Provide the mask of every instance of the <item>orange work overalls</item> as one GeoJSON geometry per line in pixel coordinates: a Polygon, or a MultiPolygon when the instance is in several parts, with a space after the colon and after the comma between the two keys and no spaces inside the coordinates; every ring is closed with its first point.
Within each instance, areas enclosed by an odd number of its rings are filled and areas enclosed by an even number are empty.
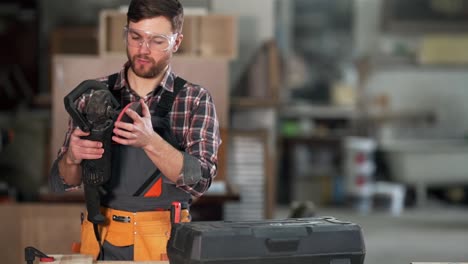
{"type": "MultiPolygon", "coordinates": [[[[170,210],[157,210],[158,206],[146,208],[137,212],[132,212],[107,208],[108,207],[120,208],[112,204],[112,198],[106,202],[107,207],[102,209],[102,214],[108,219],[104,225],[98,225],[102,243],[106,241],[115,246],[134,246],[134,260],[138,261],[153,260],[163,260],[167,259],[166,246],[171,232],[170,210]],[[113,220],[113,216],[126,218],[125,222],[113,220]]],[[[170,205],[172,201],[178,201],[186,203],[190,200],[191,195],[179,189],[172,183],[167,182],[164,176],[160,175],[152,181],[152,185],[145,186],[150,174],[156,169],[153,163],[146,155],[142,149],[119,145],[112,147],[112,174],[108,188],[108,194],[112,197],[122,197],[130,202],[125,204],[135,205],[141,209],[141,199],[147,199],[142,202],[146,202],[166,205],[170,205]]],[[[175,80],[173,93],[164,91],[159,102],[149,106],[152,111],[152,122],[155,131],[175,148],[179,148],[177,141],[172,134],[167,113],[172,107],[174,98],[185,85],[185,80],[178,77],[175,80]]],[[[96,260],[99,253],[100,248],[94,232],[93,224],[85,218],[82,224],[81,242],[80,253],[93,255],[96,260]]],[[[183,209],[179,218],[181,222],[190,222],[189,210],[183,209]]],[[[125,105],[130,102],[124,102],[117,93],[121,90],[112,90],[115,97],[120,101],[121,105],[125,105]]],[[[114,86],[109,84],[110,89],[114,86]]]]}
{"type": "MultiPolygon", "coordinates": [[[[107,208],[103,208],[103,213],[109,221],[104,225],[99,226],[102,241],[106,241],[115,246],[134,246],[134,261],[163,260],[167,260],[166,247],[171,232],[170,211],[160,211],[138,212],[135,213],[107,208]],[[120,222],[111,220],[113,216],[125,217],[130,220],[127,222],[120,222]]],[[[95,261],[99,253],[100,248],[95,235],[92,223],[84,218],[81,231],[81,244],[80,253],[85,254],[92,255],[95,261]]],[[[185,209],[181,211],[181,222],[190,222],[190,216],[188,210],[185,209]]]]}

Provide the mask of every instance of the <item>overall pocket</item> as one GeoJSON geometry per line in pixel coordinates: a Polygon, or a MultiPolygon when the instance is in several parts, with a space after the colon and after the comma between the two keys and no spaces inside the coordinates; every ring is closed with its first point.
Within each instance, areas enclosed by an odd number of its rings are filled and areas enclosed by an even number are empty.
{"type": "MultiPolygon", "coordinates": [[[[94,260],[96,260],[99,253],[100,248],[94,232],[94,228],[92,223],[90,222],[85,218],[82,223],[81,228],[81,243],[80,252],[81,254],[92,255],[94,260]]],[[[102,234],[103,230],[103,227],[102,229],[101,225],[99,229],[101,234],[102,234]]]]}
{"type": "Polygon", "coordinates": [[[171,226],[169,221],[163,221],[160,220],[156,221],[139,221],[135,226],[134,261],[162,260],[162,256],[166,256],[166,249],[168,238],[169,240],[171,226]]]}

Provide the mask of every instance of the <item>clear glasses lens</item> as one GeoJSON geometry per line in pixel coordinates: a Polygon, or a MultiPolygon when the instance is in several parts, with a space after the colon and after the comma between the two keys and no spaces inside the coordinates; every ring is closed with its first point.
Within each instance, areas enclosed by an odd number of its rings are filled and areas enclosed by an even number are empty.
{"type": "Polygon", "coordinates": [[[125,39],[128,46],[135,47],[140,47],[144,45],[151,50],[158,51],[167,51],[171,47],[174,40],[174,35],[170,36],[161,35],[157,34],[151,34],[137,30],[126,27],[125,26],[124,31],[125,39]]]}

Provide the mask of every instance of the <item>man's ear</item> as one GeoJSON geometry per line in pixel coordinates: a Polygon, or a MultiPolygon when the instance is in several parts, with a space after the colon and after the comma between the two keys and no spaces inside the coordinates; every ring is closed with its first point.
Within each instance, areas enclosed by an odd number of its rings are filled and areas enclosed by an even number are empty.
{"type": "Polygon", "coordinates": [[[184,34],[180,33],[177,36],[177,37],[175,41],[174,47],[173,48],[173,52],[177,52],[177,51],[181,44],[184,36],[182,35],[184,34]]]}

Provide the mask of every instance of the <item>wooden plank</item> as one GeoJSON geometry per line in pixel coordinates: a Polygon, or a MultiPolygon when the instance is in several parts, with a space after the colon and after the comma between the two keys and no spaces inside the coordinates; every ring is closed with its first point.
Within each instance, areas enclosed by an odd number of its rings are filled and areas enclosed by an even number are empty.
{"type": "Polygon", "coordinates": [[[99,261],[94,263],[103,264],[127,264],[131,263],[146,264],[169,264],[169,261],[140,261],[136,262],[130,261],[99,261]]]}
{"type": "Polygon", "coordinates": [[[443,65],[464,65],[468,64],[468,49],[465,48],[468,46],[468,35],[464,34],[465,35],[456,34],[458,35],[430,35],[423,38],[422,41],[418,56],[419,62],[424,65],[432,65],[436,64],[443,65]]]}
{"type": "Polygon", "coordinates": [[[19,205],[20,217],[18,221],[21,228],[18,235],[21,240],[19,247],[21,250],[28,246],[32,246],[43,252],[50,254],[72,254],[71,244],[80,240],[81,220],[81,214],[85,209],[84,205],[76,204],[52,204],[34,203],[32,204],[23,204],[19,205]]]}
{"type": "Polygon", "coordinates": [[[88,255],[74,254],[70,255],[48,255],[55,258],[55,262],[38,262],[41,264],[92,264],[96,263],[101,264],[128,264],[132,263],[145,264],[169,264],[169,262],[167,261],[140,261],[136,262],[130,261],[93,261],[92,256],[88,255]]]}
{"type": "Polygon", "coordinates": [[[98,44],[98,49],[100,55],[118,55],[125,54],[125,47],[123,39],[123,27],[127,24],[126,21],[127,17],[125,12],[122,12],[118,10],[102,10],[99,14],[98,44]]]}
{"type": "Polygon", "coordinates": [[[199,30],[198,49],[200,56],[205,57],[219,56],[233,59],[237,57],[238,36],[237,35],[237,18],[230,15],[225,15],[214,14],[210,15],[200,16],[199,30]]]}
{"type": "Polygon", "coordinates": [[[55,205],[36,203],[23,203],[21,204],[10,204],[0,205],[0,209],[3,215],[8,216],[3,218],[0,228],[0,255],[2,258],[2,263],[23,263],[24,259],[24,249],[29,246],[32,246],[43,252],[52,254],[57,253],[71,253],[71,246],[73,242],[79,241],[80,237],[80,212],[84,210],[84,205],[68,204],[53,204],[55,205]]]}
{"type": "Polygon", "coordinates": [[[48,255],[55,258],[53,262],[43,262],[41,261],[38,263],[43,264],[93,264],[93,260],[92,256],[88,255],[75,254],[71,255],[48,255]]]}
{"type": "Polygon", "coordinates": [[[97,31],[95,27],[89,26],[75,26],[73,27],[70,26],[66,27],[59,27],[52,31],[50,49],[51,54],[98,54],[97,39],[97,31]]]}
{"type": "MultiPolygon", "coordinates": [[[[227,59],[233,59],[237,57],[238,36],[237,17],[229,15],[210,14],[201,16],[186,15],[184,19],[184,25],[182,31],[184,38],[180,47],[176,55],[191,56],[214,57],[219,57],[227,59]]],[[[98,46],[100,55],[114,55],[125,54],[126,47],[122,38],[123,27],[127,24],[127,17],[126,12],[122,12],[118,10],[102,10],[100,13],[99,23],[98,46]]]]}
{"type": "Polygon", "coordinates": [[[18,235],[20,232],[20,224],[18,220],[20,215],[20,210],[17,204],[4,204],[0,205],[0,209],[2,212],[2,216],[7,216],[2,218],[2,223],[0,226],[0,234],[2,234],[0,237],[0,255],[2,259],[2,263],[25,263],[18,261],[24,259],[24,249],[19,247],[20,242],[20,238],[18,235]]]}

